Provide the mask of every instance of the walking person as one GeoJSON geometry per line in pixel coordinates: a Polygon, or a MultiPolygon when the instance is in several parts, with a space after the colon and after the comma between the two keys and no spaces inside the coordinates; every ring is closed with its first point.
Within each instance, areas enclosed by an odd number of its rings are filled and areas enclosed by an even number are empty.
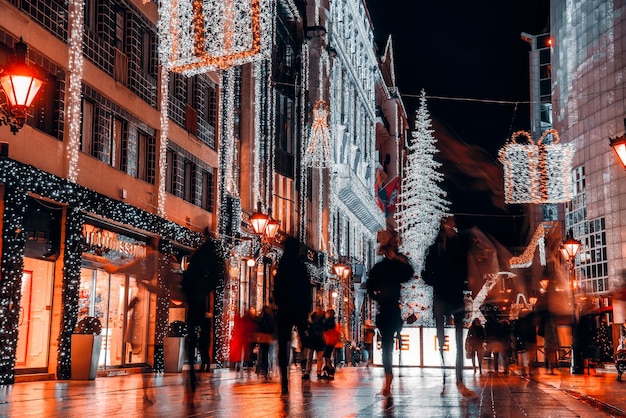
{"type": "Polygon", "coordinates": [[[335,367],[333,363],[335,348],[340,340],[341,330],[339,325],[336,320],[334,309],[328,309],[326,312],[324,322],[324,335],[325,347],[323,353],[324,364],[321,373],[321,378],[324,379],[333,380],[335,373],[335,367]]]}
{"type": "Polygon", "coordinates": [[[274,279],[274,299],[276,306],[275,320],[278,345],[278,360],[281,382],[281,394],[288,395],[288,380],[289,362],[291,347],[291,335],[293,327],[296,327],[301,342],[304,341],[304,335],[306,328],[312,300],[312,289],[307,269],[300,257],[300,243],[295,237],[288,237],[284,243],[284,251],[278,265],[277,273],[274,279]]]}
{"type": "Polygon", "coordinates": [[[552,313],[546,310],[543,314],[540,326],[540,334],[544,339],[544,355],[545,359],[544,363],[545,367],[549,374],[555,374],[554,370],[555,366],[558,370],[558,364],[560,345],[558,335],[554,318],[552,313]]]}
{"type": "Polygon", "coordinates": [[[469,328],[467,338],[467,347],[469,354],[471,357],[474,374],[476,374],[477,370],[476,360],[478,363],[478,371],[482,376],[482,365],[484,354],[484,349],[483,345],[485,342],[485,330],[479,318],[475,318],[469,328]]]}
{"type": "Polygon", "coordinates": [[[397,239],[393,231],[381,230],[378,234],[377,239],[379,244],[378,253],[383,256],[382,260],[375,264],[370,271],[366,283],[368,295],[378,303],[378,313],[376,317],[376,324],[381,336],[381,342],[383,366],[385,374],[385,380],[380,394],[385,397],[391,397],[391,386],[393,378],[392,363],[393,342],[396,334],[401,331],[403,323],[400,306],[401,284],[410,280],[414,274],[414,269],[410,264],[407,257],[397,251],[397,239]]]}
{"type": "Polygon", "coordinates": [[[324,334],[324,326],[325,312],[321,304],[317,304],[315,310],[311,312],[303,341],[304,353],[306,361],[305,368],[302,378],[304,380],[309,380],[312,369],[313,361],[313,357],[315,357],[317,376],[318,380],[322,378],[323,356],[325,347],[324,334]]]}
{"type": "MultiPolygon", "coordinates": [[[[462,395],[469,398],[478,397],[475,393],[466,387],[463,382],[464,347],[462,343],[463,339],[463,322],[465,315],[464,293],[467,289],[468,269],[467,259],[470,242],[470,235],[465,231],[459,233],[453,216],[442,217],[439,233],[435,242],[429,249],[426,257],[423,278],[425,282],[433,288],[433,312],[437,330],[437,336],[443,367],[445,337],[444,332],[444,327],[447,321],[453,321],[455,328],[456,354],[456,385],[462,395]]],[[[445,393],[445,374],[442,395],[445,393]]]]}

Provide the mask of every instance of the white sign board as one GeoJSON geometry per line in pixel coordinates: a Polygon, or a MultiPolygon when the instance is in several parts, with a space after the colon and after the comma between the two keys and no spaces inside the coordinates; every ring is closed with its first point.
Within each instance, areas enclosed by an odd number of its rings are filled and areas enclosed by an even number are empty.
{"type": "MultiPolygon", "coordinates": [[[[436,328],[416,327],[407,327],[402,329],[400,334],[400,338],[394,341],[394,348],[392,356],[393,365],[408,366],[431,367],[441,367],[441,359],[438,341],[436,333],[436,328]]],[[[444,359],[446,367],[455,367],[456,357],[455,328],[444,328],[444,335],[445,340],[443,348],[444,354],[444,359]]],[[[373,365],[382,365],[382,352],[380,340],[380,333],[376,330],[373,347],[373,365]]],[[[464,353],[464,367],[471,367],[471,359],[466,359],[464,353]]],[[[462,346],[467,334],[467,329],[464,328],[462,346]]]]}

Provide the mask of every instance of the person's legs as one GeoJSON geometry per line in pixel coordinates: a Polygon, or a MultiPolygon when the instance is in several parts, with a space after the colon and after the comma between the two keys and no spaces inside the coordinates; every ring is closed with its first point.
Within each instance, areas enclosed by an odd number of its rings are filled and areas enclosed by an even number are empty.
{"type": "Polygon", "coordinates": [[[278,354],[277,354],[280,373],[281,385],[281,392],[284,394],[288,393],[288,376],[289,356],[291,333],[291,325],[278,316],[276,323],[277,328],[278,354]]]}
{"type": "Polygon", "coordinates": [[[385,374],[385,379],[381,394],[388,397],[391,393],[391,385],[393,377],[392,368],[392,359],[395,330],[394,330],[384,326],[379,328],[381,337],[382,359],[383,367],[385,374]]]}
{"type": "Polygon", "coordinates": [[[455,366],[456,370],[456,380],[457,384],[462,383],[463,381],[463,376],[462,376],[464,364],[464,359],[463,328],[463,312],[457,312],[453,314],[454,316],[455,329],[456,351],[456,362],[455,366]]]}

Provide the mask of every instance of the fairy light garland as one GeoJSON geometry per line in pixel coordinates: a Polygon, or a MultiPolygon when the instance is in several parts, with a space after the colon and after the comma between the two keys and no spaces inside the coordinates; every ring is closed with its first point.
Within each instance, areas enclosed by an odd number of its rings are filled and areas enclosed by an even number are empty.
{"type": "Polygon", "coordinates": [[[166,218],[167,214],[165,210],[166,192],[165,186],[166,180],[166,164],[169,128],[169,114],[168,110],[169,96],[169,72],[164,68],[161,75],[160,95],[161,93],[160,104],[160,135],[159,158],[159,170],[158,189],[157,212],[159,216],[166,218]]]}
{"type": "MultiPolygon", "coordinates": [[[[302,71],[300,77],[300,84],[302,85],[299,96],[300,104],[300,133],[301,137],[300,144],[300,155],[305,155],[306,143],[305,138],[309,137],[306,120],[306,112],[302,110],[307,108],[307,95],[309,84],[309,50],[307,42],[302,44],[302,71]]],[[[307,228],[306,216],[308,205],[308,200],[306,191],[308,190],[308,172],[307,168],[304,164],[300,164],[300,176],[301,186],[299,191],[301,204],[299,205],[300,215],[300,219],[299,237],[301,242],[307,242],[306,232],[307,228]]]]}
{"type": "Polygon", "coordinates": [[[260,147],[261,139],[261,109],[265,109],[265,97],[262,93],[263,67],[261,62],[255,62],[253,67],[254,75],[255,102],[254,123],[254,130],[253,157],[254,161],[253,168],[253,202],[257,202],[261,201],[262,192],[261,189],[261,176],[260,172],[261,162],[261,151],[260,147]]]}
{"type": "Polygon", "coordinates": [[[222,174],[225,178],[225,188],[228,193],[234,196],[239,196],[234,177],[234,166],[236,159],[236,155],[234,132],[235,98],[235,77],[234,70],[231,68],[224,71],[224,90],[225,96],[224,103],[226,110],[223,114],[224,134],[223,140],[224,146],[224,152],[221,157],[225,159],[224,166],[224,171],[222,174]]]}
{"type": "Polygon", "coordinates": [[[26,192],[12,188],[5,192],[4,211],[2,221],[2,261],[1,265],[2,279],[0,283],[0,342],[0,384],[13,384],[15,375],[14,370],[19,328],[21,289],[24,247],[26,242],[26,235],[23,229],[26,206],[26,192]]]}
{"type": "Polygon", "coordinates": [[[187,75],[192,75],[224,69],[271,57],[275,9],[275,1],[268,0],[162,0],[159,6],[159,55],[164,66],[169,70],[187,75]]]}
{"type": "Polygon", "coordinates": [[[81,125],[81,93],[83,74],[83,54],[82,49],[84,20],[83,9],[84,5],[82,0],[74,0],[70,2],[69,10],[70,34],[68,42],[69,48],[69,60],[68,64],[69,80],[67,87],[67,120],[69,125],[66,149],[68,158],[67,177],[70,182],[77,182],[79,172],[78,163],[80,143],[81,125]]]}
{"type": "MultiPolygon", "coordinates": [[[[2,279],[0,287],[0,338],[4,341],[17,341],[18,325],[10,322],[8,318],[18,318],[17,311],[19,305],[23,267],[23,253],[26,237],[22,230],[26,193],[19,190],[26,190],[40,196],[67,205],[62,293],[63,310],[61,328],[59,336],[57,373],[58,379],[69,379],[71,371],[71,334],[76,323],[78,311],[78,294],[82,257],[82,230],[85,213],[90,213],[115,222],[131,225],[136,228],[161,237],[178,242],[182,245],[195,248],[201,244],[204,236],[180,225],[166,220],[156,215],[108,197],[64,179],[10,159],[0,160],[0,183],[6,184],[5,207],[3,218],[2,279]]],[[[0,344],[0,384],[11,384],[14,377],[15,348],[10,344],[0,344]]],[[[161,335],[165,330],[156,328],[156,336],[161,335]]],[[[224,345],[223,337],[217,341],[224,345]]],[[[154,362],[158,362],[157,355],[154,362]]]]}
{"type": "Polygon", "coordinates": [[[509,204],[530,203],[561,203],[570,201],[573,197],[573,185],[570,176],[575,147],[574,143],[560,144],[557,130],[550,129],[544,132],[537,142],[533,142],[531,135],[525,131],[518,131],[513,134],[510,140],[498,153],[499,159],[504,168],[505,203],[509,204]],[[518,137],[525,137],[528,142],[522,144],[517,142],[518,137]],[[552,137],[551,143],[547,142],[552,137]]]}

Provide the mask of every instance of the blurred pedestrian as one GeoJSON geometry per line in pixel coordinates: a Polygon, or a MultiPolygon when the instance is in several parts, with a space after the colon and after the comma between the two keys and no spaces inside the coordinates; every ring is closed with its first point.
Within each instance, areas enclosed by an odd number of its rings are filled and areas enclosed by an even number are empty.
{"type": "Polygon", "coordinates": [[[335,350],[335,346],[340,342],[341,329],[339,324],[337,323],[334,309],[328,309],[325,314],[325,317],[323,321],[324,327],[324,339],[325,345],[323,353],[323,358],[324,364],[321,373],[321,378],[330,380],[334,379],[335,371],[335,367],[333,363],[335,350]]]}
{"type": "Polygon", "coordinates": [[[364,343],[363,358],[366,363],[366,367],[369,367],[373,362],[373,344],[375,332],[375,327],[371,319],[367,319],[362,327],[363,329],[363,341],[364,343]]]}
{"type": "Polygon", "coordinates": [[[201,328],[199,334],[206,335],[207,330],[203,329],[206,325],[205,319],[208,308],[208,297],[226,277],[226,261],[219,247],[218,241],[207,235],[203,244],[191,254],[187,268],[183,273],[181,287],[186,305],[186,320],[188,328],[187,355],[189,366],[189,376],[186,387],[186,403],[193,402],[193,398],[197,384],[197,379],[194,361],[198,334],[195,327],[201,328]]]}
{"type": "Polygon", "coordinates": [[[544,339],[544,365],[549,374],[554,374],[554,367],[558,368],[558,364],[560,345],[555,322],[553,314],[546,310],[547,311],[542,312],[539,333],[544,339]]]}
{"type": "Polygon", "coordinates": [[[324,334],[324,325],[325,311],[321,304],[317,304],[315,309],[309,316],[308,325],[303,340],[304,353],[306,360],[305,370],[302,377],[303,380],[309,380],[313,364],[313,357],[315,357],[317,377],[318,380],[322,378],[323,356],[325,347],[324,334]]]}
{"type": "Polygon", "coordinates": [[[401,285],[413,278],[414,270],[407,257],[398,252],[398,242],[394,231],[386,230],[380,230],[377,236],[378,246],[378,254],[382,255],[383,259],[375,264],[370,271],[366,283],[368,295],[378,304],[378,312],[376,318],[376,324],[381,336],[382,355],[385,380],[380,394],[385,397],[391,397],[391,386],[393,378],[392,363],[393,342],[396,334],[401,331],[403,322],[400,306],[401,285]]]}
{"type": "MultiPolygon", "coordinates": [[[[466,387],[463,382],[463,376],[464,350],[463,337],[465,310],[464,293],[467,289],[468,271],[468,263],[467,259],[470,245],[470,234],[466,231],[458,232],[454,216],[444,216],[441,221],[439,232],[435,242],[429,249],[426,257],[423,278],[425,282],[433,288],[433,312],[437,330],[437,335],[442,363],[444,367],[444,347],[445,343],[444,328],[446,323],[454,323],[455,329],[456,353],[456,385],[463,397],[477,397],[475,393],[466,387]]],[[[445,392],[445,374],[442,394],[445,392]]]]}
{"type": "Polygon", "coordinates": [[[515,322],[513,329],[515,340],[517,359],[518,365],[521,369],[521,376],[532,375],[532,366],[534,362],[537,348],[537,325],[535,319],[536,317],[533,311],[522,311],[519,318],[515,322]]]}
{"type": "Polygon", "coordinates": [[[477,372],[477,366],[476,361],[478,364],[478,369],[480,374],[482,374],[482,365],[484,354],[484,349],[483,344],[485,344],[485,330],[479,318],[475,318],[468,330],[467,339],[467,350],[471,357],[474,374],[477,372]]]}
{"type": "Polygon", "coordinates": [[[505,322],[499,320],[495,311],[491,310],[486,315],[485,330],[486,334],[487,348],[493,355],[493,364],[495,374],[499,373],[499,363],[502,362],[503,366],[503,370],[505,374],[509,374],[509,362],[510,340],[510,330],[505,322]]]}
{"type": "Polygon", "coordinates": [[[276,332],[278,344],[278,361],[281,378],[281,393],[284,395],[288,394],[288,383],[289,355],[291,348],[291,335],[293,327],[296,327],[301,343],[303,340],[305,331],[307,327],[308,317],[312,301],[312,290],[308,271],[300,256],[301,244],[295,237],[288,237],[284,243],[284,250],[279,262],[276,275],[274,279],[274,298],[276,306],[276,332]]]}

